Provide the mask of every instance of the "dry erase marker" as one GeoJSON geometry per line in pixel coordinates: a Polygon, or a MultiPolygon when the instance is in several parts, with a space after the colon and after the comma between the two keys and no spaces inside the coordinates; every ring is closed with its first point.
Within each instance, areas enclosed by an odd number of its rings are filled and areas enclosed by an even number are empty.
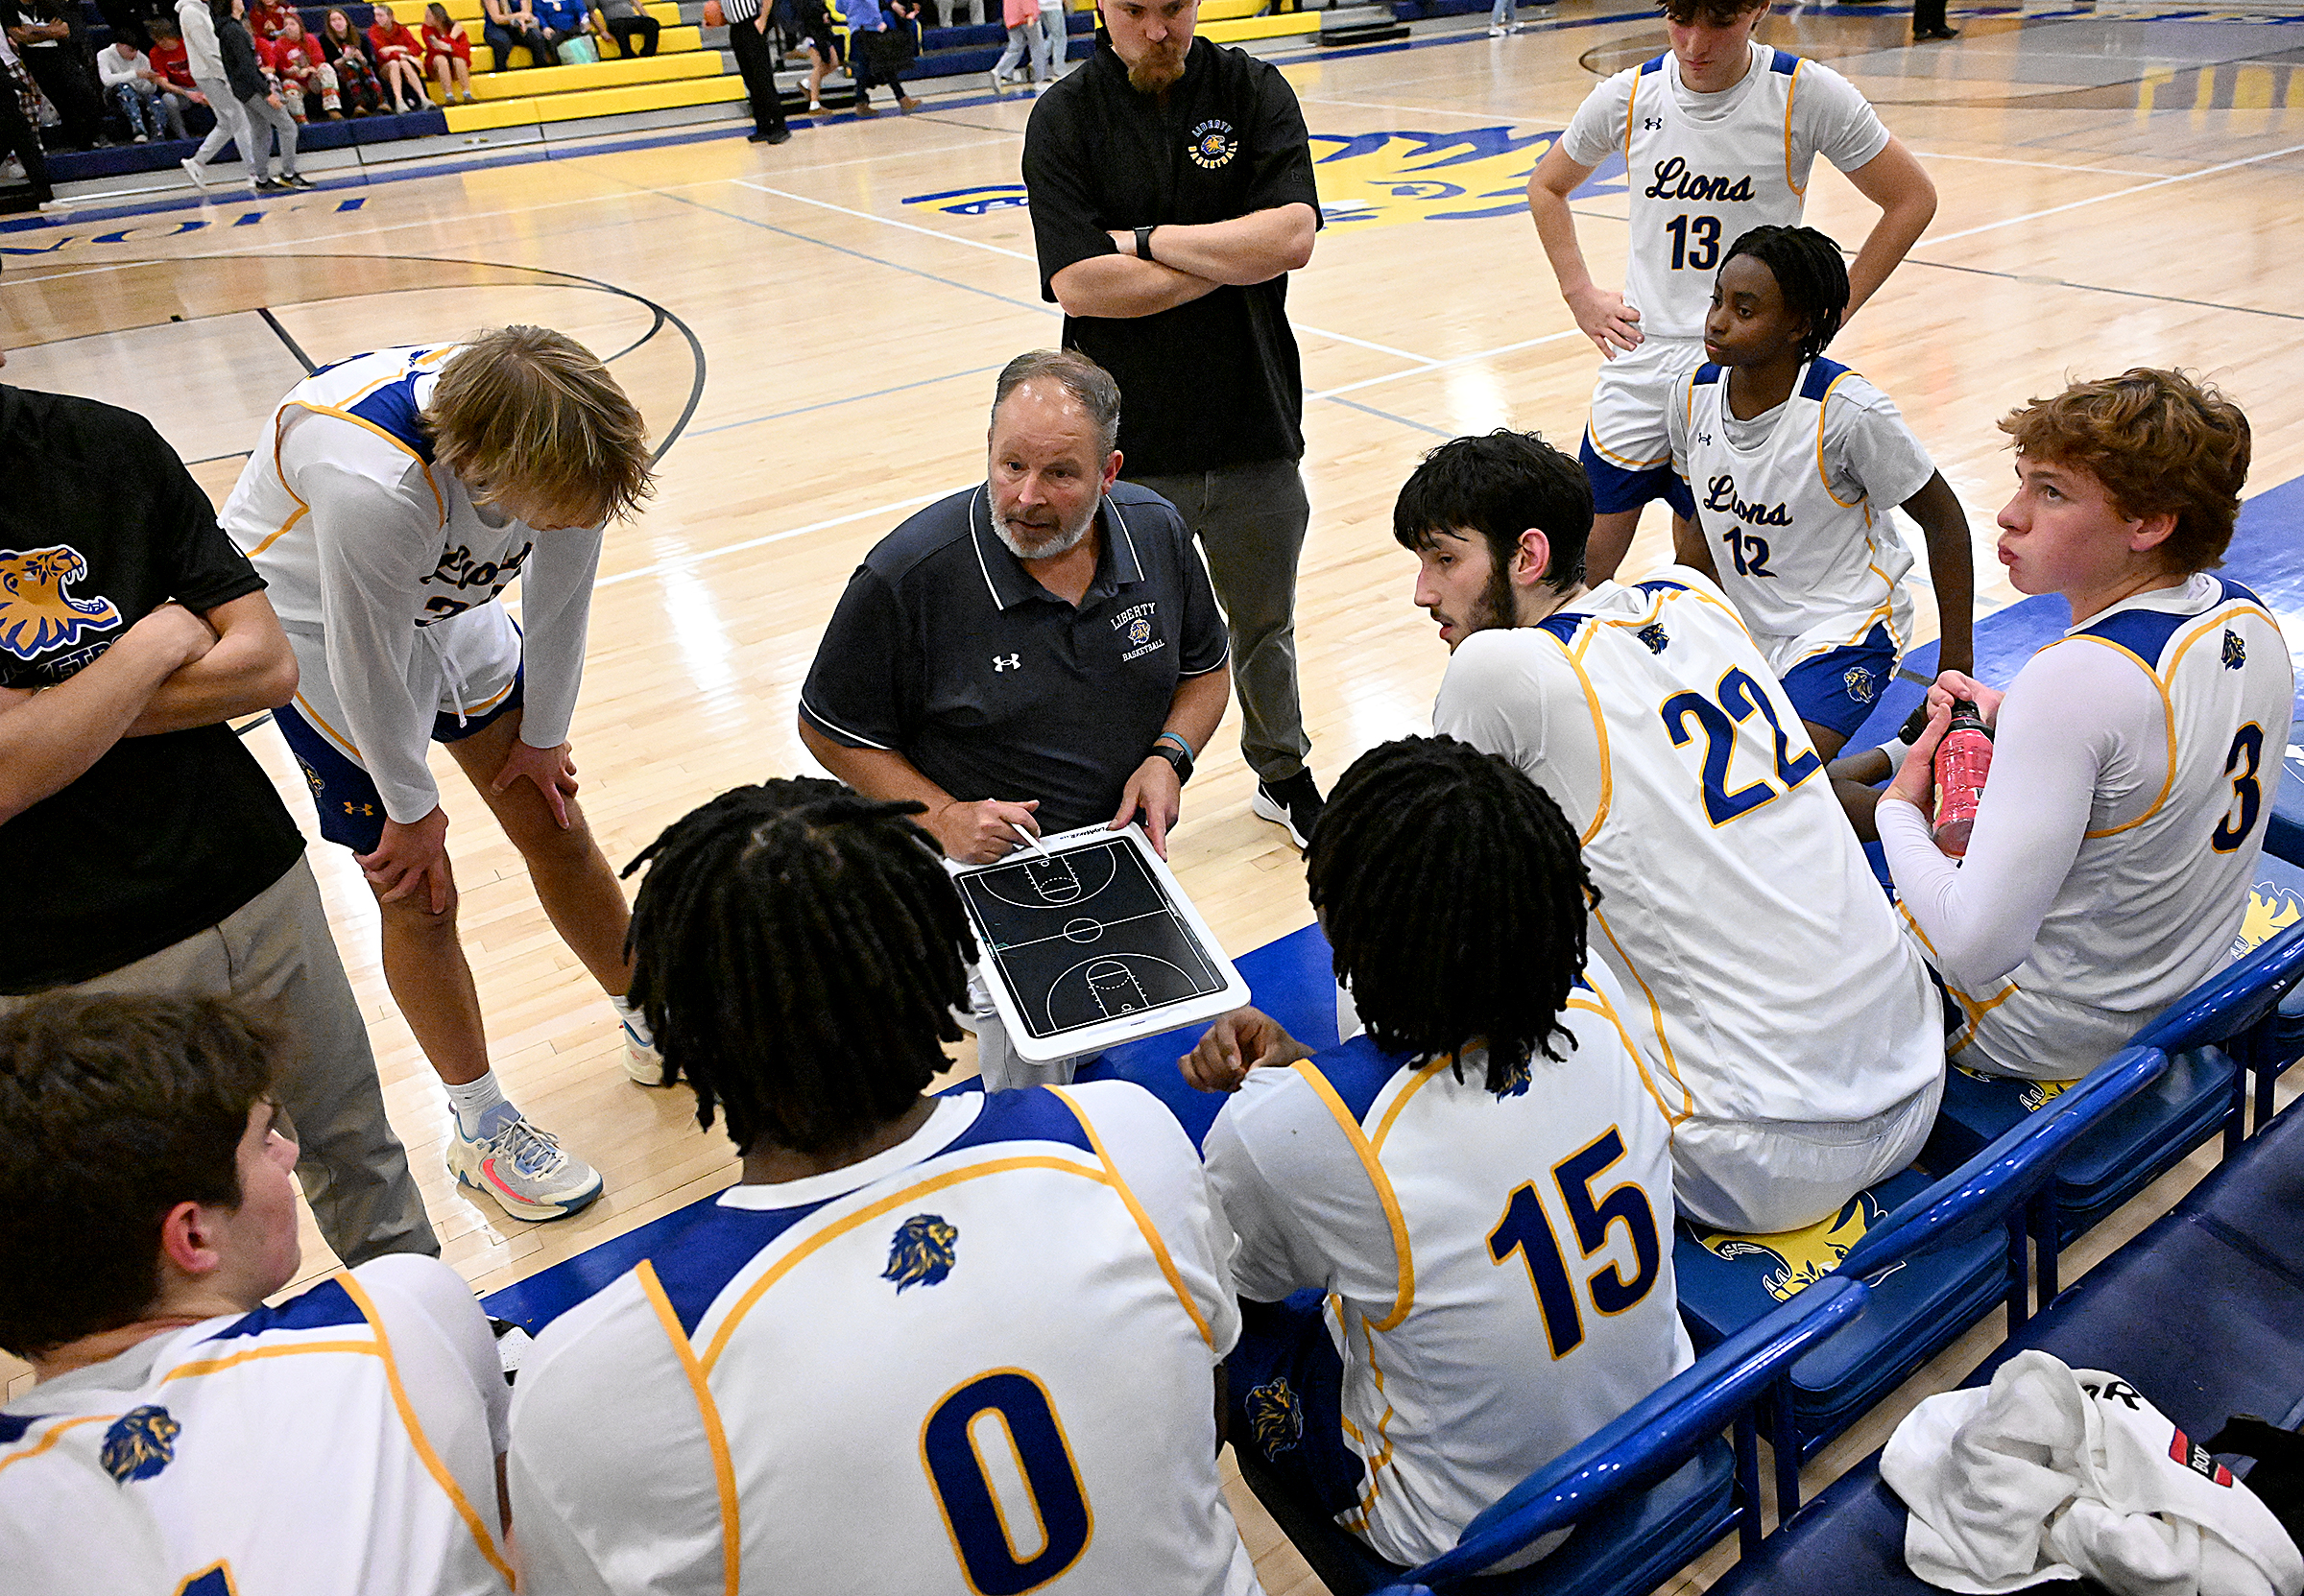
{"type": "Polygon", "coordinates": [[[1010,822],[1011,827],[1028,849],[1043,861],[1048,861],[1051,857],[1035,835],[1016,822],[1010,822]]]}

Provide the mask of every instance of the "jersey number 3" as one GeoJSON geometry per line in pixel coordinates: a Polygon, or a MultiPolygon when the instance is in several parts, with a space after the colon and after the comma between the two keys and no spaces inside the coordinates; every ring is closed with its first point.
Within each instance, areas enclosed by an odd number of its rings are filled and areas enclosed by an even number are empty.
{"type": "MultiPolygon", "coordinates": [[[[1643,1188],[1627,1180],[1596,1201],[1591,1183],[1626,1155],[1620,1131],[1613,1127],[1588,1146],[1554,1167],[1552,1179],[1572,1224],[1582,1255],[1587,1261],[1608,1244],[1610,1226],[1622,1223],[1634,1253],[1635,1275],[1627,1282],[1618,1262],[1588,1275],[1583,1285],[1594,1308],[1606,1317],[1623,1313],[1647,1297],[1660,1272],[1660,1240],[1653,1210],[1643,1188]]],[[[1487,1244],[1493,1261],[1500,1266],[1516,1252],[1521,1256],[1543,1316],[1553,1358],[1564,1357],[1585,1339],[1576,1290],[1571,1280],[1565,1256],[1532,1181],[1514,1188],[1487,1244]]]]}
{"type": "Polygon", "coordinates": [[[968,1381],[945,1397],[928,1416],[922,1432],[923,1460],[970,1584],[983,1596],[1020,1596],[1057,1578],[1075,1562],[1089,1544],[1092,1520],[1075,1463],[1045,1390],[1030,1374],[1012,1369],[988,1371],[968,1381]]]}
{"type": "Polygon", "coordinates": [[[2233,802],[2212,834],[2212,845],[2217,851],[2227,853],[2238,849],[2253,831],[2261,811],[2262,790],[2258,777],[2264,748],[2263,728],[2251,722],[2238,729],[2224,760],[2223,773],[2232,778],[2233,802]]]}
{"type": "Polygon", "coordinates": [[[1716,703],[1694,691],[1684,691],[1668,698],[1659,709],[1675,747],[1686,747],[1692,739],[1688,723],[1692,717],[1706,739],[1702,770],[1703,799],[1711,823],[1717,828],[1764,805],[1805,781],[1823,767],[1812,748],[1793,757],[1787,730],[1766,693],[1746,672],[1733,666],[1719,680],[1716,703]],[[1773,733],[1773,764],[1781,788],[1763,777],[1732,792],[1727,789],[1730,763],[1740,727],[1756,710],[1766,720],[1773,733]]]}

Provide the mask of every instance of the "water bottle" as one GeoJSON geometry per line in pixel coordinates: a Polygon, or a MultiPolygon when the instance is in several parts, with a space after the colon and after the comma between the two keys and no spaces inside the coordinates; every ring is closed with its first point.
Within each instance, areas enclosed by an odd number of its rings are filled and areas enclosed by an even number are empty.
{"type": "Polygon", "coordinates": [[[1943,852],[1956,859],[1964,856],[1992,758],[1992,735],[1972,700],[1955,700],[1949,727],[1934,755],[1933,771],[1936,787],[1934,839],[1943,852]]]}

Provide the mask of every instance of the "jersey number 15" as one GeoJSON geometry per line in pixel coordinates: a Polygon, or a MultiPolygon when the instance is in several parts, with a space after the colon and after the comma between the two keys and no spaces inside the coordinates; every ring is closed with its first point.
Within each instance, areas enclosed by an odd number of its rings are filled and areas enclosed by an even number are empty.
{"type": "MultiPolygon", "coordinates": [[[[1648,1295],[1660,1273],[1660,1239],[1653,1209],[1643,1188],[1626,1180],[1596,1200],[1591,1183],[1626,1155],[1620,1131],[1614,1126],[1592,1143],[1554,1167],[1553,1181],[1573,1227],[1582,1256],[1587,1261],[1608,1245],[1610,1227],[1621,1222],[1634,1253],[1635,1274],[1627,1282],[1620,1263],[1611,1263],[1583,1279],[1584,1294],[1597,1312],[1610,1317],[1629,1310],[1648,1295]]],[[[1487,1244],[1493,1261],[1500,1266],[1516,1252],[1521,1256],[1542,1313],[1552,1356],[1557,1360],[1576,1348],[1585,1337],[1575,1282],[1572,1282],[1565,1255],[1532,1181],[1514,1188],[1487,1244]]]]}

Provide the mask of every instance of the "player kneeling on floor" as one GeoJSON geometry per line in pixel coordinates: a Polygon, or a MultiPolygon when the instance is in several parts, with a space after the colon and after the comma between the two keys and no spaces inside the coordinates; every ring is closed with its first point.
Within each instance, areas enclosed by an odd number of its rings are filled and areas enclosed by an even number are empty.
{"type": "Polygon", "coordinates": [[[436,1258],[401,1253],[376,1259],[264,1308],[300,1269],[294,1144],[274,1128],[282,1042],[226,999],[56,995],[0,1018],[0,1347],[31,1360],[39,1383],[0,1411],[0,1560],[8,1589],[49,1596],[506,1596],[511,1586],[496,1486],[509,1397],[486,1319],[467,1285],[436,1258]]]}
{"type": "Polygon", "coordinates": [[[693,1085],[705,1126],[724,1113],[744,1175],[694,1227],[543,1331],[522,1372],[513,1417],[510,1485],[532,1587],[566,1596],[731,1588],[902,1594],[1006,1591],[1254,1593],[1254,1572],[1217,1485],[1214,1368],[1239,1332],[1223,1227],[1188,1137],[1156,1099],[1126,1082],[929,1098],[974,950],[961,904],[913,803],[876,802],[824,779],[790,779],[731,791],[671,826],[641,857],[653,863],[635,905],[635,996],[653,1024],[669,1074],[693,1085]]]}
{"type": "MultiPolygon", "coordinates": [[[[1587,906],[1595,894],[1560,808],[1510,762],[1441,736],[1388,743],[1359,759],[1332,791],[1308,852],[1310,893],[1364,1034],[1314,1057],[1254,1009],[1227,1015],[1183,1064],[1196,1086],[1236,1089],[1206,1139],[1208,1174],[1242,1241],[1234,1264],[1247,1327],[1228,1368],[1232,1435],[1252,1481],[1315,1498],[1383,1558],[1405,1566],[1437,1555],[1522,1478],[1613,1419],[1692,1361],[1677,1313],[1671,1256],[1672,1174],[1667,1118],[1609,999],[1586,968],[1587,906]]],[[[1558,1544],[1554,1536],[1509,1562],[1523,1566],[1558,1544]]]]}

